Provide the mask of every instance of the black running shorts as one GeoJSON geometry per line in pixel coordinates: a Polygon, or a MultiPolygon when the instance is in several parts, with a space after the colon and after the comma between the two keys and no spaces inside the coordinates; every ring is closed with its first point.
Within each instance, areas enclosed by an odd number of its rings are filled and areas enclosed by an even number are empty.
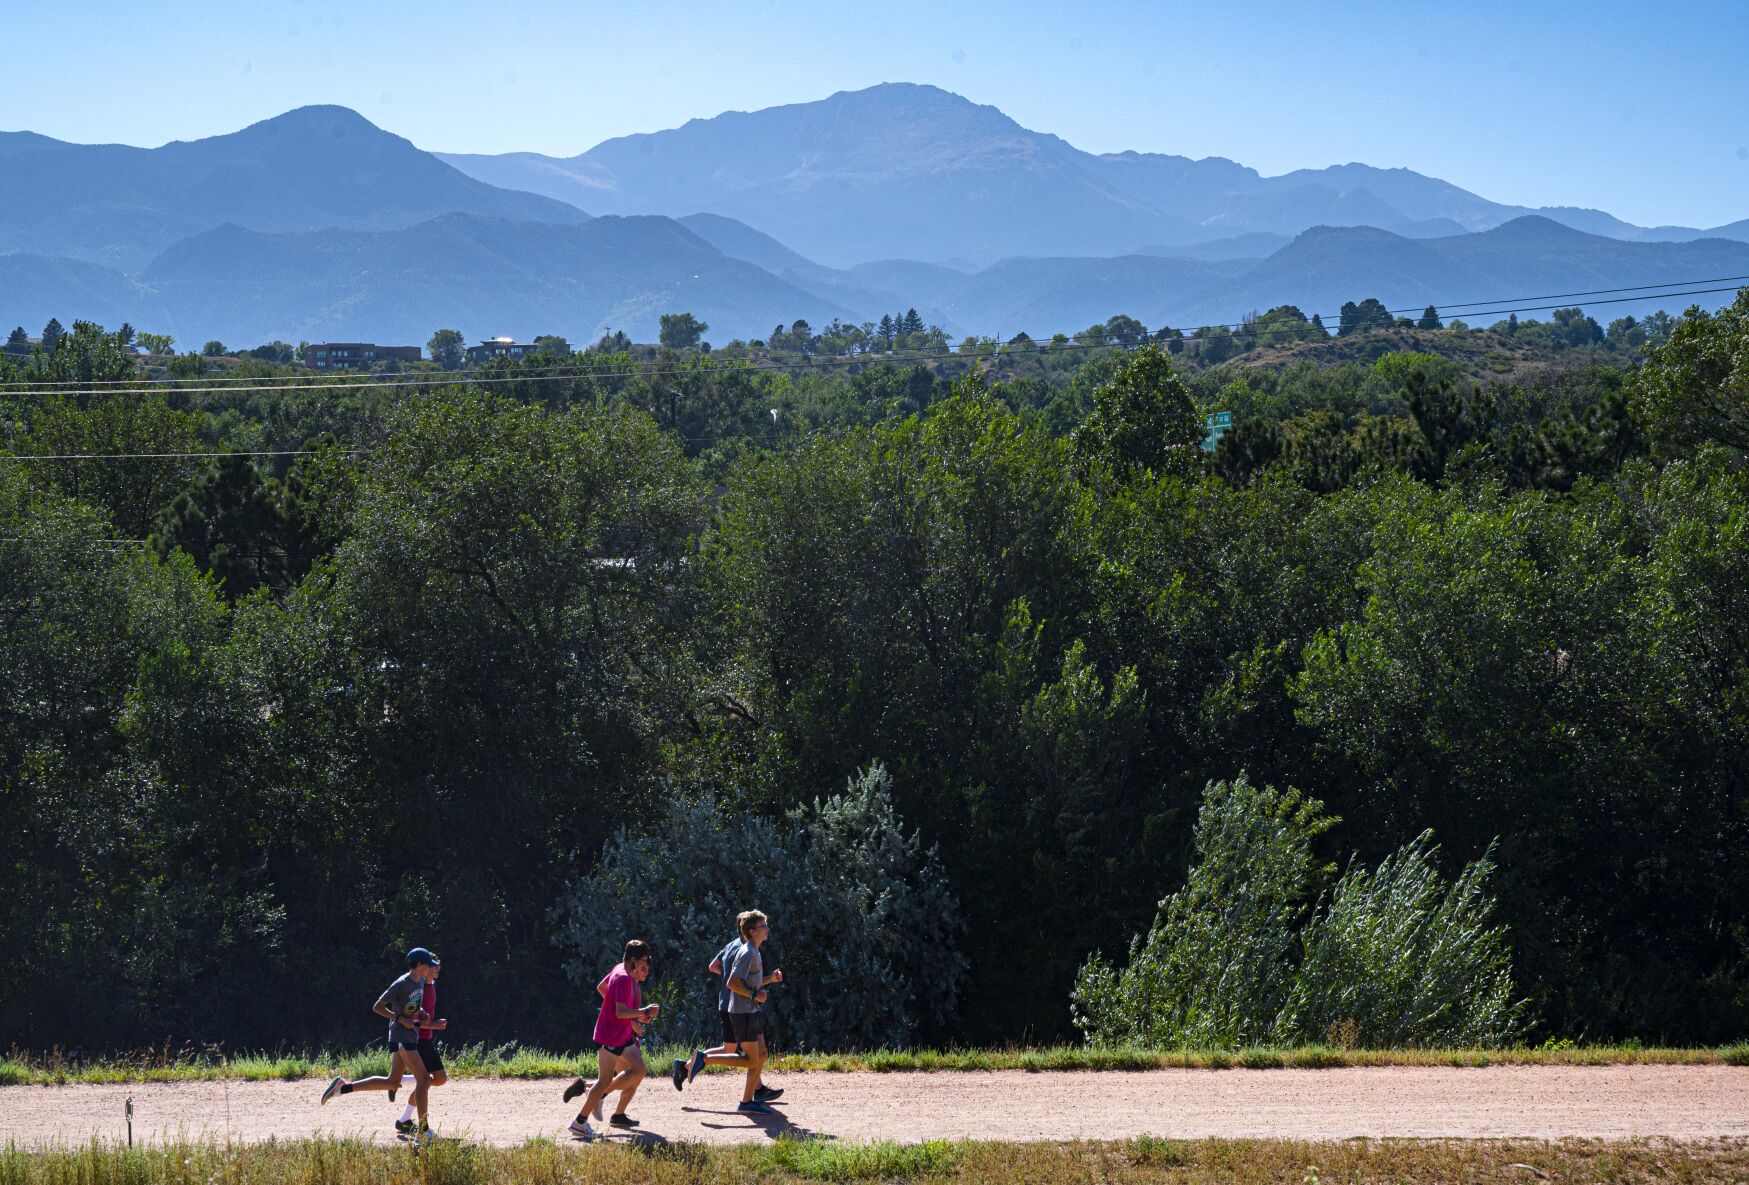
{"type": "Polygon", "coordinates": [[[432,1038],[425,1038],[418,1042],[417,1049],[428,1073],[434,1074],[445,1071],[445,1066],[432,1038]]]}
{"type": "Polygon", "coordinates": [[[733,1039],[739,1046],[763,1040],[763,1014],[759,1012],[750,1013],[730,1013],[733,1039]]]}
{"type": "Polygon", "coordinates": [[[726,1010],[720,1010],[721,1030],[722,1041],[726,1045],[735,1043],[736,1039],[731,1018],[732,1014],[726,1010]]]}
{"type": "Polygon", "coordinates": [[[600,1049],[616,1056],[623,1055],[626,1050],[639,1044],[638,1039],[635,1038],[623,1044],[617,1046],[609,1045],[603,1045],[599,1046],[600,1049]]]}

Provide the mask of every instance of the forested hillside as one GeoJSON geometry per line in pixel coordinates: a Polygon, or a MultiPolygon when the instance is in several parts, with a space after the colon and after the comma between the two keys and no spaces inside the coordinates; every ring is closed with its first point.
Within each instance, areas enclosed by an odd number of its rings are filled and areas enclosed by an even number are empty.
{"type": "Polygon", "coordinates": [[[1724,1042],[1749,1026],[1749,648],[1749,293],[1724,312],[1602,328],[1577,311],[1491,333],[1405,328],[1353,302],[1334,342],[1294,310],[1274,309],[1216,347],[1116,318],[1063,348],[842,357],[797,328],[733,351],[636,347],[620,339],[457,375],[312,379],[259,358],[230,359],[227,382],[145,384],[115,335],[90,322],[0,358],[0,934],[0,1033],[23,1047],[127,1048],[167,1039],[242,1048],[362,1043],[377,1033],[368,1006],[408,944],[441,951],[450,1039],[580,1047],[602,956],[635,929],[658,948],[649,998],[676,1000],[700,980],[693,951],[717,931],[697,903],[767,909],[791,996],[773,993],[774,1031],[792,1046],[1015,1041],[1071,1035],[1070,990],[1093,954],[1118,963],[1185,879],[1209,782],[1292,787],[1323,804],[1288,912],[1301,921],[1351,861],[1371,869],[1430,829],[1447,878],[1482,856],[1522,1019],[1533,1036],[1724,1042]],[[1568,363],[1519,367],[1515,335],[1568,363]],[[1207,413],[1235,420],[1212,453],[1200,448],[1207,413]],[[1452,358],[1405,345],[1452,342],[1452,358]]]}

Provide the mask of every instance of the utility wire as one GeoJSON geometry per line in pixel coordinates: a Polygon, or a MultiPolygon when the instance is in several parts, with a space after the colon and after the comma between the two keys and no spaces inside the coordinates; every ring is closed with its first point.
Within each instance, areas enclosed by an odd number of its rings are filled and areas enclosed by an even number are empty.
{"type": "Polygon", "coordinates": [[[0,453],[0,461],[56,461],[193,459],[223,457],[277,457],[313,455],[326,451],[333,451],[348,455],[365,455],[369,450],[337,447],[331,450],[318,449],[233,451],[199,451],[156,453],[74,454],[16,454],[0,453]]]}
{"type": "MultiPolygon", "coordinates": [[[[339,389],[385,389],[597,378],[645,377],[665,374],[678,378],[689,372],[678,368],[642,367],[628,370],[596,365],[558,365],[522,370],[514,375],[444,376],[401,375],[341,377],[338,373],[320,382],[296,382],[307,375],[262,376],[242,385],[218,375],[211,380],[176,378],[101,380],[44,380],[17,389],[0,384],[0,393],[36,395],[140,394],[162,385],[181,394],[255,394],[272,391],[317,391],[339,389]],[[55,390],[82,383],[78,390],[55,390]]],[[[1525,301],[1560,300],[1617,293],[1650,293],[1644,296],[1624,296],[1588,302],[1594,305],[1630,302],[1667,297],[1707,295],[1737,290],[1735,282],[1726,287],[1696,288],[1692,285],[1749,281],[1749,275],[1743,275],[1561,293],[1454,302],[1434,306],[1444,319],[1543,311],[1562,305],[1521,305],[1525,301]],[[1508,304],[1521,306],[1513,308],[1477,307],[1508,304]],[[1681,288],[1685,291],[1652,292],[1664,288],[1681,288]]],[[[970,351],[899,351],[828,357],[808,357],[789,363],[730,360],[720,370],[787,371],[844,365],[861,366],[908,361],[934,361],[997,356],[1007,346],[995,335],[996,346],[970,351]]],[[[1072,343],[1050,347],[1051,351],[1103,349],[1117,336],[1080,331],[1072,343]]],[[[1245,329],[1252,321],[1248,320],[1181,327],[1186,337],[1208,329],[1245,329]]],[[[1386,314],[1401,315],[1422,311],[1426,306],[1385,309],[1386,314]]],[[[1315,316],[1339,319],[1340,311],[1315,316]]]]}
{"type": "MultiPolygon", "coordinates": [[[[787,363],[732,360],[710,370],[690,371],[673,368],[648,367],[611,371],[592,371],[583,367],[543,368],[537,372],[502,375],[389,378],[276,386],[240,386],[172,388],[166,393],[194,395],[217,394],[265,394],[298,391],[420,390],[448,386],[484,386],[508,383],[531,383],[602,378],[665,377],[682,382],[688,374],[732,374],[738,372],[767,372],[788,373],[848,366],[863,367],[900,362],[943,362],[994,358],[1012,349],[1000,342],[994,346],[968,351],[919,352],[909,356],[873,353],[847,356],[810,357],[787,363]]],[[[79,396],[160,394],[151,385],[63,390],[33,386],[9,387],[0,384],[0,395],[29,396],[79,396]]],[[[1051,354],[1109,348],[1111,335],[1103,335],[1108,340],[1046,345],[1051,354]]],[[[1549,304],[1484,310],[1492,316],[1549,310],[1564,306],[1549,304]]],[[[1669,296],[1696,296],[1738,291],[1736,286],[1686,290],[1662,294],[1669,296]]],[[[1592,306],[1645,300],[1644,296],[1628,296],[1587,302],[1592,306]]],[[[1244,328],[1247,321],[1198,328],[1244,328]]],[[[1287,332],[1265,328],[1260,335],[1287,332]]],[[[1452,319],[1462,319],[1464,311],[1450,314],[1452,319]]]]}

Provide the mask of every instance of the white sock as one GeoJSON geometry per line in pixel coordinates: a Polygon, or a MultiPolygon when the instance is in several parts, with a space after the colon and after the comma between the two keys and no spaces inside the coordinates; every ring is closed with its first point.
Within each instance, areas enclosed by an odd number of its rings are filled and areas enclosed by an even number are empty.
{"type": "Polygon", "coordinates": [[[412,1121],[415,1115],[415,1107],[409,1102],[405,1107],[401,1117],[401,1122],[408,1122],[412,1121]]]}

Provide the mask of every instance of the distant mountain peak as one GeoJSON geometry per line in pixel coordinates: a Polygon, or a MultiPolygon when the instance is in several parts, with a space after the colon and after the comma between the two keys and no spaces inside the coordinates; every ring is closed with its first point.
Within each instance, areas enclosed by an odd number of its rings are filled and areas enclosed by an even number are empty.
{"type": "Polygon", "coordinates": [[[1539,214],[1527,214],[1509,220],[1480,233],[1489,240],[1512,242],[1520,241],[1546,243],[1553,241],[1571,241],[1588,240],[1598,236],[1574,228],[1548,216],[1539,214]]]}
{"type": "Polygon", "coordinates": [[[326,134],[337,138],[355,133],[406,141],[379,127],[355,110],[341,105],[316,104],[299,107],[249,125],[231,135],[242,138],[292,136],[302,137],[326,134]]]}

